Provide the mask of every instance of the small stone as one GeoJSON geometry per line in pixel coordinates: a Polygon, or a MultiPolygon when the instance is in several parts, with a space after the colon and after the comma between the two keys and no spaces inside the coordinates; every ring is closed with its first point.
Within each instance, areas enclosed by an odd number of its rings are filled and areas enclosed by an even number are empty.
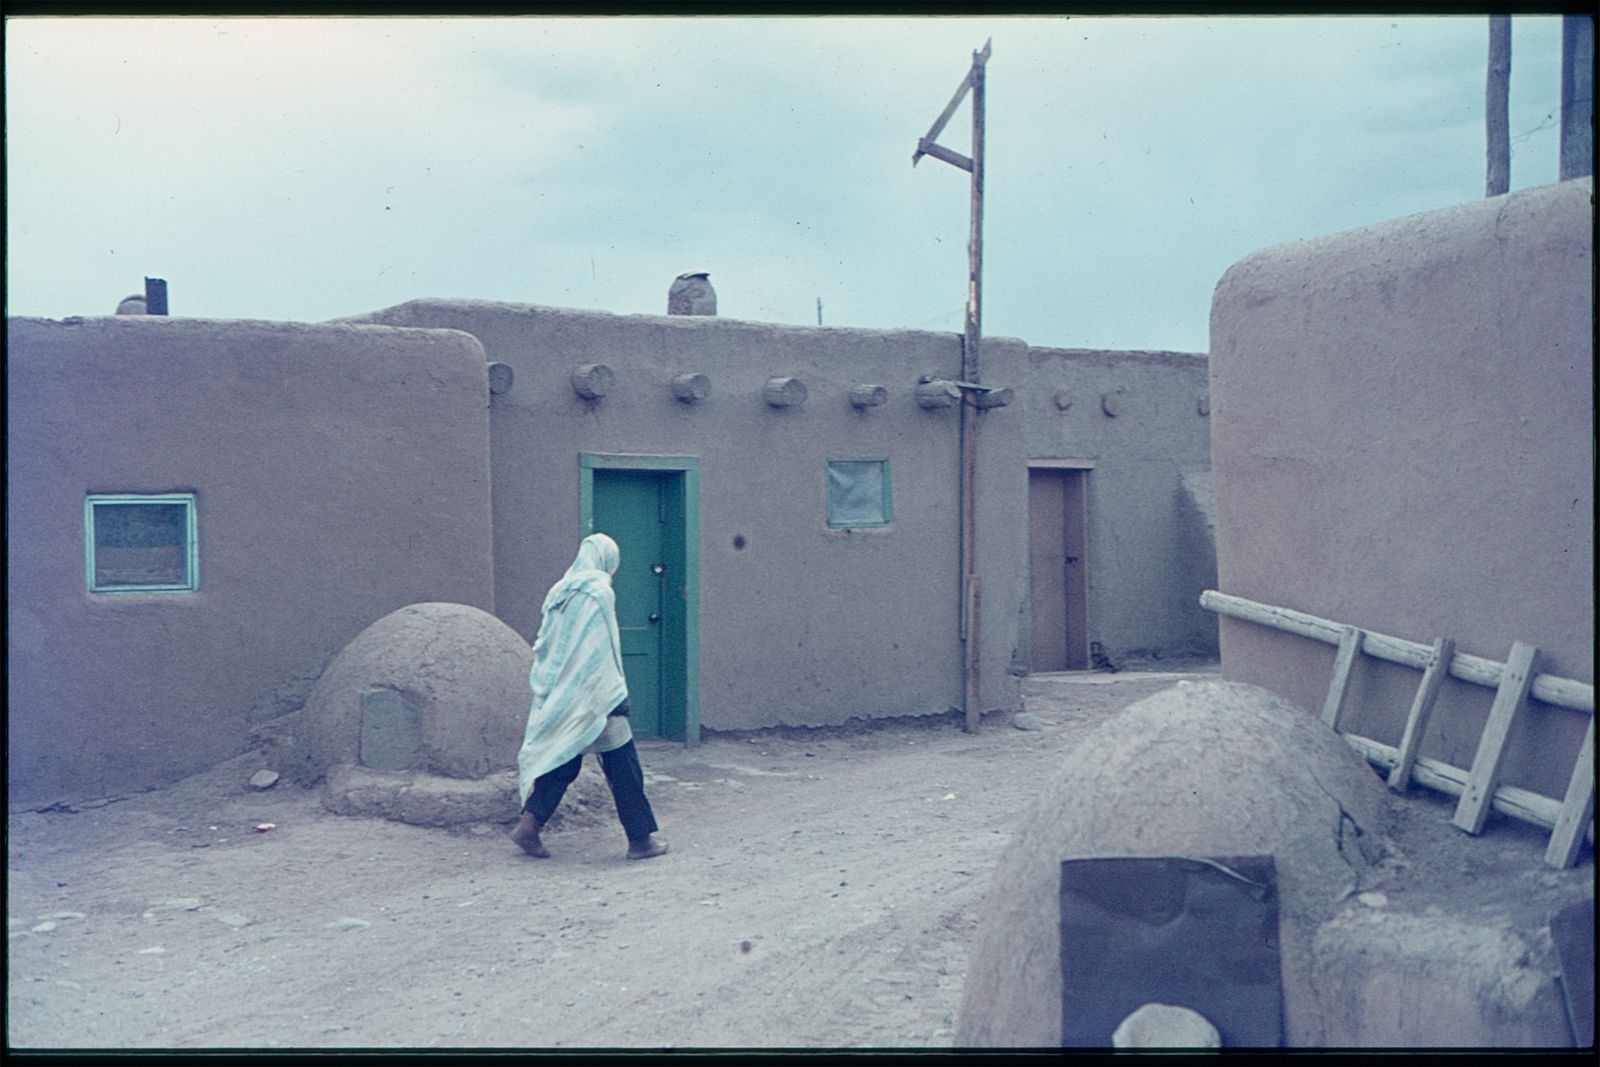
{"type": "Polygon", "coordinates": [[[86,914],[78,911],[58,911],[46,917],[53,919],[60,920],[82,919],[86,918],[86,914]]]}
{"type": "Polygon", "coordinates": [[[1025,731],[1040,731],[1044,728],[1042,722],[1033,714],[1026,712],[1020,712],[1014,716],[1012,725],[1016,728],[1025,731]]]}
{"type": "Polygon", "coordinates": [[[154,910],[177,910],[194,911],[198,910],[203,906],[203,902],[198,898],[173,898],[152,902],[150,908],[154,910]]]}
{"type": "Polygon", "coordinates": [[[370,921],[358,918],[350,917],[343,917],[331,923],[327,924],[328,928],[334,928],[351,930],[368,928],[371,924],[370,921]]]}
{"type": "Polygon", "coordinates": [[[69,989],[80,990],[83,988],[81,984],[72,980],[62,979],[58,979],[55,984],[69,989]]]}
{"type": "Polygon", "coordinates": [[[1368,908],[1381,908],[1387,906],[1388,898],[1386,894],[1380,891],[1368,891],[1357,895],[1357,901],[1368,908]]]}
{"type": "Polygon", "coordinates": [[[44,921],[30,928],[32,933],[46,933],[55,930],[58,924],[53,921],[44,921]]]}
{"type": "Polygon", "coordinates": [[[280,776],[276,771],[264,769],[255,773],[249,780],[250,787],[259,791],[263,791],[272,788],[278,783],[280,776]]]}
{"type": "Polygon", "coordinates": [[[231,913],[218,916],[218,921],[228,926],[235,928],[243,928],[252,925],[255,920],[242,914],[236,913],[231,913]]]}
{"type": "Polygon", "coordinates": [[[1147,1003],[1125,1018],[1112,1035],[1112,1046],[1118,1048],[1221,1048],[1220,1034],[1204,1016],[1185,1007],[1155,1003],[1147,1003]]]}
{"type": "Polygon", "coordinates": [[[139,950],[139,954],[165,954],[165,948],[158,946],[153,946],[151,947],[139,950]]]}

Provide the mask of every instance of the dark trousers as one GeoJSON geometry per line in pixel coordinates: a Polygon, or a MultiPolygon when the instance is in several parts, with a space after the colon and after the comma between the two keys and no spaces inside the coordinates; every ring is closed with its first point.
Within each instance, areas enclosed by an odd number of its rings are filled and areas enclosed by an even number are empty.
{"type": "MultiPolygon", "coordinates": [[[[629,841],[636,841],[656,831],[658,827],[644,790],[644,777],[634,743],[632,739],[619,748],[599,754],[602,768],[612,793],[618,815],[629,841]]],[[[581,753],[565,764],[538,777],[523,808],[543,826],[556,811],[566,790],[579,774],[583,757],[581,753]]]]}

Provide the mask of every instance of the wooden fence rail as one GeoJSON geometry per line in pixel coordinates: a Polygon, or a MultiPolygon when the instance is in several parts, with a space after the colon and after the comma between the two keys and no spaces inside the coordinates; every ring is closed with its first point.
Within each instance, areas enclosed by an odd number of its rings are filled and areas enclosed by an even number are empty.
{"type": "MultiPolygon", "coordinates": [[[[1342,624],[1289,609],[1272,606],[1207,589],[1200,595],[1201,606],[1220,614],[1256,623],[1337,646],[1345,628],[1342,624]]],[[[1539,701],[1581,712],[1595,713],[1595,697],[1593,684],[1548,674],[1540,674],[1533,681],[1531,695],[1539,701]]],[[[1432,649],[1429,644],[1410,641],[1371,631],[1364,631],[1360,652],[1375,658],[1418,669],[1425,669],[1432,649]]],[[[1450,675],[1463,681],[1491,688],[1499,687],[1505,663],[1459,652],[1454,654],[1449,667],[1450,675]]]]}
{"type": "Polygon", "coordinates": [[[1360,653],[1425,672],[1399,748],[1340,730],[1341,736],[1368,761],[1390,771],[1389,786],[1402,792],[1411,780],[1460,799],[1453,824],[1467,832],[1477,834],[1489,809],[1552,831],[1545,862],[1561,868],[1573,865],[1581,841],[1593,842],[1594,775],[1593,770],[1594,685],[1546,673],[1536,675],[1537,649],[1515,641],[1507,663],[1456,652],[1452,641],[1443,637],[1428,645],[1357,628],[1293,610],[1208,590],[1201,593],[1200,606],[1217,613],[1337,646],[1338,652],[1322,718],[1336,732],[1354,660],[1360,653]],[[1563,801],[1498,783],[1498,769],[1513,723],[1529,696],[1546,703],[1591,716],[1563,801]],[[1417,750],[1438,688],[1445,675],[1498,691],[1471,771],[1418,755],[1417,750]]]}

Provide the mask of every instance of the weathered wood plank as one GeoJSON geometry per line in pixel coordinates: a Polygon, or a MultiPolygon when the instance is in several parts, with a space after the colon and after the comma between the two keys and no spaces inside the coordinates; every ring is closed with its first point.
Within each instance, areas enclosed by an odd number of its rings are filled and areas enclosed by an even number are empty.
{"type": "Polygon", "coordinates": [[[973,71],[969,69],[945,108],[936,119],[925,136],[919,139],[918,147],[913,157],[913,165],[920,161],[921,156],[926,153],[926,145],[934,140],[941,132],[972,87],[973,71]]]}
{"type": "Polygon", "coordinates": [[[1450,638],[1440,637],[1434,643],[1417,692],[1407,718],[1396,762],[1390,773],[1387,784],[1392,791],[1404,792],[1408,787],[1423,735],[1439,692],[1448,673],[1448,666],[1454,654],[1454,642],[1450,638]]]}
{"type": "Polygon", "coordinates": [[[1361,644],[1362,635],[1360,630],[1346,625],[1343,629],[1338,647],[1329,688],[1322,713],[1322,720],[1331,728],[1337,730],[1339,717],[1342,712],[1346,697],[1349,678],[1361,644]]]}
{"type": "MultiPolygon", "coordinates": [[[[1280,608],[1207,589],[1200,595],[1201,606],[1214,612],[1334,645],[1338,644],[1342,631],[1342,624],[1286,608],[1280,608]]],[[[1531,696],[1541,702],[1591,714],[1595,711],[1594,685],[1577,680],[1548,674],[1540,674],[1532,681],[1531,696]]],[[[1369,630],[1365,630],[1361,650],[1365,655],[1417,669],[1425,669],[1430,646],[1369,630]]],[[[1450,663],[1450,675],[1463,681],[1491,688],[1500,684],[1505,664],[1458,651],[1450,663]]]]}
{"type": "Polygon", "coordinates": [[[1574,865],[1583,837],[1584,827],[1591,822],[1595,795],[1594,750],[1594,720],[1590,719],[1566,793],[1550,839],[1545,858],[1548,864],[1561,869],[1574,865]]]}
{"type": "MultiPolygon", "coordinates": [[[[1491,802],[1493,810],[1520,821],[1549,830],[1553,828],[1559,816],[1561,803],[1553,799],[1518,787],[1502,786],[1497,787],[1491,802]]],[[[1418,756],[1413,769],[1413,780],[1419,784],[1451,796],[1461,796],[1468,778],[1467,771],[1425,756],[1418,756]]],[[[1393,768],[1397,758],[1397,750],[1393,747],[1366,737],[1347,733],[1340,736],[1356,751],[1374,765],[1386,769],[1393,768]]],[[[1586,840],[1594,841],[1593,824],[1588,827],[1586,840]]]]}
{"type": "Polygon", "coordinates": [[[1538,649],[1524,642],[1514,641],[1503,675],[1482,734],[1465,789],[1462,794],[1452,821],[1456,827],[1472,834],[1480,833],[1490,808],[1489,802],[1497,784],[1504,750],[1516,718],[1526,704],[1536,668],[1538,649]]]}
{"type": "Polygon", "coordinates": [[[926,155],[951,164],[970,173],[974,170],[974,164],[972,159],[960,153],[940,145],[928,139],[923,139],[919,142],[917,151],[919,155],[926,155]]]}

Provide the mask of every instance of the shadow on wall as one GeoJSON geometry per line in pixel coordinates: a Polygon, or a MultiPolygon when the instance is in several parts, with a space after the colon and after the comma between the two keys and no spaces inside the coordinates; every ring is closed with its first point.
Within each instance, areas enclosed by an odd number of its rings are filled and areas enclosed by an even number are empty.
{"type": "Polygon", "coordinates": [[[1212,472],[1207,469],[1181,474],[1174,506],[1174,553],[1180,573],[1177,585],[1182,594],[1179,601],[1184,627],[1191,635],[1191,654],[1216,658],[1219,652],[1217,619],[1199,605],[1199,598],[1203,590],[1216,587],[1218,572],[1214,494],[1212,472]]]}

